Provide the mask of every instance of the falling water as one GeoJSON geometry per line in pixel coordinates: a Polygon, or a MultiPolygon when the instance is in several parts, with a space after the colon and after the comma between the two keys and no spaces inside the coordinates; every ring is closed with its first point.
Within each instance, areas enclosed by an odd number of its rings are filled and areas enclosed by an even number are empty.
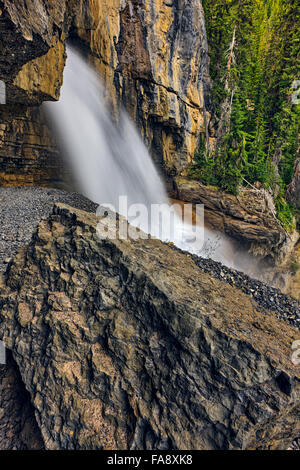
{"type": "Polygon", "coordinates": [[[146,204],[167,201],[167,196],[163,186],[145,146],[125,112],[121,113],[118,126],[113,122],[109,111],[105,103],[105,91],[99,80],[98,76],[72,48],[68,47],[68,56],[67,63],[64,73],[64,82],[61,98],[58,103],[47,103],[47,108],[64,145],[66,154],[70,160],[71,167],[83,193],[96,203],[109,203],[117,207],[119,195],[127,195],[129,205],[138,202],[146,204]]]}
{"type": "MultiPolygon", "coordinates": [[[[105,91],[96,73],[81,57],[81,56],[69,46],[67,63],[64,73],[64,84],[59,102],[46,104],[46,109],[63,146],[64,153],[67,157],[75,178],[79,184],[81,192],[91,200],[102,205],[111,205],[115,208],[119,208],[119,196],[127,196],[128,207],[134,204],[142,204],[148,208],[155,204],[164,204],[164,211],[168,210],[169,205],[166,191],[144,143],[126,113],[122,110],[118,124],[113,121],[105,100],[105,91]]],[[[205,257],[210,257],[229,266],[240,268],[233,260],[233,247],[229,239],[219,233],[213,232],[203,227],[203,235],[198,244],[191,245],[188,241],[195,231],[192,223],[184,225],[180,216],[175,216],[173,234],[169,239],[161,235],[162,240],[172,242],[178,247],[205,257]],[[203,237],[205,241],[203,248],[203,237]]],[[[146,231],[157,236],[157,227],[152,227],[146,231]]],[[[144,225],[139,226],[145,230],[144,225]]]]}

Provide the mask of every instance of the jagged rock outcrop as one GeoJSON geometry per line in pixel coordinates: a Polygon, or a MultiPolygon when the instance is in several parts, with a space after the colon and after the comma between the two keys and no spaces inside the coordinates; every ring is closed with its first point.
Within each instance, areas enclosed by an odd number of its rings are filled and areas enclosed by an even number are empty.
{"type": "MultiPolygon", "coordinates": [[[[204,16],[201,0],[150,1],[120,0],[95,2],[78,0],[67,1],[32,0],[12,1],[3,0],[0,4],[0,39],[3,51],[0,64],[0,78],[7,83],[7,104],[21,104],[25,106],[35,106],[46,100],[58,100],[62,83],[65,60],[65,41],[68,36],[82,48],[104,80],[116,117],[120,106],[124,105],[136,123],[153,155],[167,175],[180,172],[192,158],[198,142],[199,133],[203,131],[203,117],[204,96],[209,87],[207,49],[204,16]]],[[[41,153],[40,132],[37,128],[37,135],[32,134],[31,143],[33,165],[40,168],[35,171],[42,182],[48,169],[45,153],[49,156],[49,171],[52,176],[53,158],[53,142],[44,132],[41,153]]],[[[26,136],[18,135],[12,123],[11,135],[15,135],[15,157],[27,145],[26,136]]],[[[4,139],[0,148],[0,157],[4,160],[11,149],[10,140],[4,139]]],[[[11,171],[23,185],[25,172],[12,166],[11,171]]],[[[32,128],[31,109],[24,110],[28,126],[32,128]]],[[[4,117],[1,121],[4,125],[7,118],[6,107],[1,106],[4,117]]],[[[28,176],[30,183],[33,178],[29,171],[28,176]]],[[[5,163],[0,168],[0,173],[4,171],[5,163]]],[[[45,127],[44,121],[40,120],[40,126],[45,127]]]]}
{"type": "Polygon", "coordinates": [[[258,256],[265,257],[270,257],[278,263],[282,262],[292,253],[295,246],[299,239],[299,233],[295,231],[290,233],[284,230],[279,223],[275,215],[275,209],[272,205],[274,200],[268,198],[266,194],[254,189],[245,189],[241,190],[238,196],[225,193],[215,187],[205,186],[199,182],[179,177],[175,179],[175,194],[179,199],[197,204],[204,204],[206,211],[206,220],[210,226],[220,231],[241,242],[252,252],[258,256]]]}
{"type": "Polygon", "coordinates": [[[191,256],[155,240],[100,240],[95,229],[99,220],[93,215],[58,204],[49,219],[41,222],[30,244],[20,252],[9,266],[0,290],[0,336],[12,352],[32,401],[46,448],[51,449],[233,449],[248,448],[285,449],[299,436],[299,369],[291,360],[292,344],[299,336],[298,330],[268,311],[259,309],[256,303],[239,290],[200,271],[191,256]]]}

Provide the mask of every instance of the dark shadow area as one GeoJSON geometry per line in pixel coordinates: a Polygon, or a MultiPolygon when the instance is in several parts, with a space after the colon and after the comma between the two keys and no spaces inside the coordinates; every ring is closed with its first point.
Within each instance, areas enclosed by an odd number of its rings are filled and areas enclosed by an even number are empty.
{"type": "Polygon", "coordinates": [[[34,409],[31,403],[30,396],[23,383],[17,365],[12,356],[11,352],[7,350],[7,361],[6,365],[0,365],[0,450],[40,450],[44,449],[44,443],[35,418],[34,409]]]}

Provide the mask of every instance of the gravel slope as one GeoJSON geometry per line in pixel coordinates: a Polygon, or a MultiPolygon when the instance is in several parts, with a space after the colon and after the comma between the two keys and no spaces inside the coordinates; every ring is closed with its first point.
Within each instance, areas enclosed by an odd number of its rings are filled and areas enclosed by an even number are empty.
{"type": "Polygon", "coordinates": [[[264,309],[270,310],[274,312],[278,318],[288,321],[293,326],[300,329],[300,303],[294,298],[284,294],[280,290],[268,286],[262,282],[251,278],[247,275],[229,268],[219,263],[209,259],[205,259],[195,256],[193,256],[194,261],[201,271],[205,272],[220,280],[225,282],[239,289],[246,294],[253,298],[260,308],[257,309],[264,313],[264,309]]]}
{"type": "Polygon", "coordinates": [[[53,206],[55,202],[60,202],[65,203],[83,210],[95,212],[97,205],[80,195],[75,193],[69,193],[63,190],[34,187],[14,187],[10,188],[0,188],[0,272],[5,271],[7,262],[16,252],[20,248],[30,241],[33,232],[41,219],[46,218],[52,211],[53,206]]]}

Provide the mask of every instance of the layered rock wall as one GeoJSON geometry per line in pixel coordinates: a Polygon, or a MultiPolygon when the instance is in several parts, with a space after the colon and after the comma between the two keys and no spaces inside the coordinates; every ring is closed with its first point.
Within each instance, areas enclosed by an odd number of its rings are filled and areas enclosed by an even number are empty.
{"type": "Polygon", "coordinates": [[[7,85],[7,100],[14,104],[17,102],[40,103],[46,96],[50,99],[57,99],[60,86],[62,82],[63,56],[65,33],[68,29],[67,12],[67,1],[54,2],[50,0],[21,0],[17,1],[3,0],[0,3],[0,42],[1,46],[0,69],[0,79],[5,81],[7,85]],[[54,87],[58,86],[58,92],[54,87]],[[25,97],[27,91],[29,97],[25,97]],[[36,98],[32,100],[34,94],[36,98]]]}
{"type": "Polygon", "coordinates": [[[6,364],[0,364],[0,450],[39,450],[44,448],[44,446],[40,431],[37,425],[33,408],[30,396],[23,383],[17,366],[12,357],[11,352],[7,351],[7,359],[6,364]]]}
{"type": "Polygon", "coordinates": [[[204,101],[204,93],[209,88],[207,49],[207,44],[203,8],[200,0],[187,1],[183,0],[166,1],[162,0],[124,1],[116,0],[112,2],[96,2],[92,1],[82,4],[74,24],[76,35],[89,46],[92,61],[105,80],[109,95],[117,108],[122,103],[138,126],[155,159],[166,168],[167,172],[180,172],[193,157],[198,141],[199,134],[204,131],[203,111],[204,101]],[[86,29],[87,17],[90,22],[90,29],[86,29]]]}
{"type": "MultiPolygon", "coordinates": [[[[83,50],[103,78],[116,118],[121,105],[125,107],[137,125],[154,158],[167,175],[180,173],[192,158],[204,125],[203,117],[204,95],[209,88],[207,48],[203,9],[200,0],[154,0],[132,0],[88,1],[76,0],[59,2],[22,0],[17,2],[0,1],[0,40],[3,51],[0,64],[0,78],[7,83],[7,105],[16,103],[29,107],[24,113],[28,128],[32,127],[31,106],[39,105],[42,101],[59,99],[65,61],[65,43],[68,36],[83,50]]],[[[53,157],[53,142],[46,132],[37,129],[36,141],[32,133],[32,159],[35,163],[35,171],[42,181],[48,170],[47,161],[41,151],[40,136],[43,132],[42,148],[48,152],[49,170],[48,180],[52,178],[53,157]]],[[[10,137],[3,139],[0,152],[3,163],[0,167],[0,173],[6,172],[5,157],[11,158],[11,140],[18,131],[14,127],[14,116],[12,116],[10,137]]],[[[29,183],[34,179],[31,173],[11,166],[11,171],[22,184],[27,174],[29,183]]],[[[25,134],[23,143],[21,135],[15,144],[15,156],[20,155],[20,148],[27,143],[25,134]]],[[[1,121],[4,125],[11,110],[1,105],[3,117],[1,121]]],[[[45,122],[41,119],[40,128],[45,128],[45,122]]]]}
{"type": "Polygon", "coordinates": [[[60,179],[61,167],[58,158],[58,150],[49,130],[43,115],[37,107],[45,100],[55,100],[59,98],[60,88],[62,84],[65,59],[65,40],[68,27],[67,2],[56,2],[39,0],[35,1],[30,0],[12,1],[3,0],[0,4],[0,43],[1,47],[0,64],[0,79],[6,83],[6,105],[0,105],[0,185],[48,184],[60,179]]]}

